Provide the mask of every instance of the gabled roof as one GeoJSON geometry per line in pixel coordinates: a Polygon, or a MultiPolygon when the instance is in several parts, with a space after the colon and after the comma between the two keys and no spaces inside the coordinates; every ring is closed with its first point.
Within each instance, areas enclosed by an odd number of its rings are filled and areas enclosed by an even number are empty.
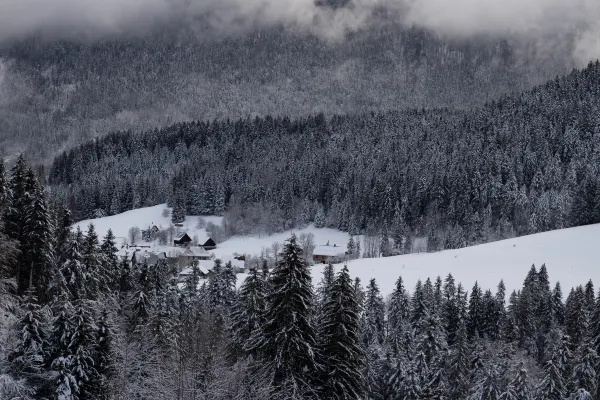
{"type": "Polygon", "coordinates": [[[333,257],[346,254],[345,253],[345,251],[343,247],[339,246],[331,246],[324,245],[320,246],[316,246],[314,250],[313,251],[313,257],[314,255],[321,256],[329,256],[333,257]]]}
{"type": "MultiPolygon", "coordinates": [[[[193,270],[192,267],[188,267],[184,269],[178,274],[181,276],[187,276],[191,275],[193,270]]],[[[198,268],[201,273],[205,275],[209,273],[209,271],[206,267],[202,266],[199,266],[198,268]]]]}
{"type": "Polygon", "coordinates": [[[173,240],[180,241],[185,237],[187,236],[190,240],[191,240],[191,239],[187,233],[183,233],[179,235],[173,240]]]}

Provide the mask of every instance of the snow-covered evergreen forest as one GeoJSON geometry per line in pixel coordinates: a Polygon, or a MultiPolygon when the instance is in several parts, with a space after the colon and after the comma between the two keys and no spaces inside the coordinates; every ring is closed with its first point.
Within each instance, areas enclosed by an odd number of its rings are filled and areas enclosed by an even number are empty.
{"type": "Polygon", "coordinates": [[[548,230],[600,222],[600,179],[600,62],[595,63],[522,94],[506,96],[469,112],[443,109],[398,111],[325,118],[322,114],[294,119],[283,116],[223,121],[181,123],[143,133],[118,132],[58,155],[48,172],[52,197],[68,204],[74,219],[92,218],[165,202],[173,207],[174,223],[186,215],[225,214],[233,235],[250,226],[271,233],[309,224],[334,228],[351,233],[393,238],[397,248],[386,253],[404,252],[413,238],[426,237],[429,252],[548,230]]]}
{"type": "Polygon", "coordinates": [[[499,95],[528,89],[568,70],[575,65],[567,50],[545,54],[534,50],[535,44],[526,38],[474,38],[455,40],[419,27],[401,24],[381,12],[369,25],[348,34],[341,40],[328,40],[320,35],[282,27],[255,27],[241,35],[215,32],[210,23],[182,21],[157,26],[147,35],[123,34],[89,42],[77,36],[62,40],[36,36],[0,41],[0,153],[22,151],[37,159],[51,159],[55,152],[113,131],[131,129],[137,131],[194,119],[219,119],[274,115],[297,117],[320,111],[330,115],[416,107],[473,107],[499,95]]]}
{"type": "Polygon", "coordinates": [[[10,171],[0,170],[0,203],[3,226],[0,241],[0,399],[242,399],[347,399],[469,399],[478,400],[521,399],[555,400],[600,398],[600,290],[596,296],[593,282],[582,282],[564,296],[559,282],[552,288],[546,266],[531,267],[519,292],[506,293],[502,280],[496,288],[464,287],[451,276],[425,278],[413,288],[405,287],[399,275],[394,292],[384,300],[374,279],[368,282],[352,281],[345,266],[327,267],[318,286],[312,287],[311,270],[294,235],[284,244],[275,267],[268,271],[259,260],[238,291],[232,266],[216,260],[213,272],[201,286],[197,272],[190,275],[185,283],[177,284],[176,272],[161,262],[152,267],[118,261],[113,234],[99,239],[92,225],[85,231],[72,231],[69,210],[48,201],[48,194],[22,156],[10,171]]]}

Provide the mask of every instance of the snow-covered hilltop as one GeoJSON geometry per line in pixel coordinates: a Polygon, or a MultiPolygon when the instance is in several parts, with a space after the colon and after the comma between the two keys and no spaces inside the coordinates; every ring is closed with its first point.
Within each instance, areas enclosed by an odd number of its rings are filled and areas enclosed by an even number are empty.
{"type": "MultiPolygon", "coordinates": [[[[351,276],[360,278],[365,285],[371,277],[376,279],[383,294],[388,295],[393,289],[396,280],[401,274],[408,288],[413,288],[418,279],[424,280],[428,277],[435,279],[438,275],[444,278],[449,272],[468,289],[477,281],[484,288],[494,288],[502,278],[509,293],[520,288],[524,278],[533,263],[538,267],[545,263],[548,269],[552,283],[559,280],[567,294],[571,287],[585,283],[590,279],[600,282],[600,266],[598,262],[600,251],[595,245],[600,232],[600,224],[574,228],[553,231],[459,249],[430,253],[418,253],[382,258],[362,258],[348,261],[351,276]]],[[[275,242],[281,243],[293,234],[313,233],[315,245],[335,244],[345,249],[348,238],[348,233],[326,228],[318,229],[310,226],[303,229],[262,236],[237,236],[218,243],[216,249],[209,251],[216,257],[228,260],[235,254],[259,255],[262,249],[269,248],[275,242]]],[[[162,215],[166,205],[161,205],[139,209],[108,217],[82,221],[75,224],[85,231],[92,222],[101,237],[111,228],[118,239],[118,244],[127,241],[129,228],[136,226],[145,229],[152,224],[165,229],[171,225],[170,217],[162,215]]],[[[221,224],[221,217],[210,216],[204,217],[188,216],[178,229],[191,237],[206,234],[206,228],[198,228],[198,219],[202,218],[207,222],[221,224]]],[[[315,284],[321,279],[323,264],[315,264],[313,268],[313,280],[315,284]]],[[[239,285],[244,280],[245,274],[238,275],[239,285]]],[[[161,248],[158,244],[154,243],[150,246],[161,248]]]]}

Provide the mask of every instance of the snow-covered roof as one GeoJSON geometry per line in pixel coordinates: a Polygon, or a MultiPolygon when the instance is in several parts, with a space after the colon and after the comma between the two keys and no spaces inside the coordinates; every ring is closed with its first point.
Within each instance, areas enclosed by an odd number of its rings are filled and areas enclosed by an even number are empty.
{"type": "Polygon", "coordinates": [[[320,246],[316,246],[314,250],[313,251],[313,255],[322,256],[329,256],[333,257],[341,255],[343,255],[345,252],[344,248],[340,246],[333,246],[324,245],[320,246]]]}
{"type": "Polygon", "coordinates": [[[209,257],[210,255],[211,254],[202,247],[196,246],[192,246],[194,247],[190,247],[183,252],[182,255],[188,256],[199,257],[209,257]]]}
{"type": "MultiPolygon", "coordinates": [[[[178,274],[181,276],[187,276],[191,275],[193,270],[192,267],[188,267],[184,269],[178,274]]],[[[205,275],[209,273],[209,269],[203,266],[199,266],[198,268],[201,273],[205,274],[205,275]]]]}
{"type": "MultiPolygon", "coordinates": [[[[184,232],[180,234],[176,237],[175,236],[175,240],[179,241],[183,239],[187,234],[188,233],[184,232]]],[[[189,235],[188,236],[189,238],[189,235]]]]}

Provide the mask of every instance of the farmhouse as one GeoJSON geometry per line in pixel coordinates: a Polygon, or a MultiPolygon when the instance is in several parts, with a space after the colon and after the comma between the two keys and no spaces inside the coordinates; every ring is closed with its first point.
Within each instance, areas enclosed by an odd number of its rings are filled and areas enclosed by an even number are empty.
{"type": "Polygon", "coordinates": [[[161,260],[166,260],[166,252],[142,250],[136,250],[132,255],[130,260],[132,264],[141,264],[145,262],[151,266],[155,265],[161,260]]]}
{"type": "Polygon", "coordinates": [[[313,251],[313,261],[316,263],[325,263],[341,261],[344,257],[345,253],[344,249],[335,245],[334,246],[326,245],[321,246],[317,246],[313,251]]]}
{"type": "Polygon", "coordinates": [[[187,233],[183,233],[178,237],[174,239],[174,245],[177,246],[188,246],[192,241],[192,240],[187,233]]]}
{"type": "MultiPolygon", "coordinates": [[[[197,238],[198,245],[206,250],[213,250],[217,248],[216,242],[208,235],[200,237],[194,237],[194,242],[197,238]]],[[[190,246],[193,240],[187,233],[183,233],[177,237],[174,241],[174,245],[180,247],[186,247],[190,246]]]]}
{"type": "Polygon", "coordinates": [[[203,237],[198,237],[198,246],[202,247],[206,250],[213,250],[217,248],[216,242],[209,236],[201,236],[203,237]]]}
{"type": "Polygon", "coordinates": [[[187,248],[179,255],[178,260],[179,265],[183,266],[187,266],[191,265],[195,261],[206,260],[210,260],[210,254],[202,247],[196,246],[192,246],[187,248]]]}

